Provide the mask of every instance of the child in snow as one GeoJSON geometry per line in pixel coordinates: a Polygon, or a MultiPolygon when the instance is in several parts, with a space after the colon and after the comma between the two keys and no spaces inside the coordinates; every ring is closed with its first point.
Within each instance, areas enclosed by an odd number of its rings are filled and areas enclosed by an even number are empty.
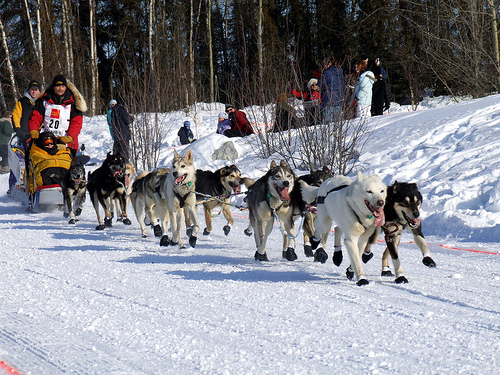
{"type": "Polygon", "coordinates": [[[178,132],[178,134],[181,144],[184,145],[189,144],[195,141],[194,136],[190,128],[190,121],[186,120],[183,125],[178,132]]]}
{"type": "Polygon", "coordinates": [[[231,129],[232,124],[231,120],[229,120],[226,113],[222,112],[220,114],[219,112],[218,118],[217,133],[220,134],[224,135],[224,132],[227,130],[231,129]]]}

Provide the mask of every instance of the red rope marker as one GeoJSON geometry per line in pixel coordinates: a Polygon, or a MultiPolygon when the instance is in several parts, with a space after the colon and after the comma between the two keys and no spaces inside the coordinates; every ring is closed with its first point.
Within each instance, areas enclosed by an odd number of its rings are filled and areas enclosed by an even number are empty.
{"type": "Polygon", "coordinates": [[[0,361],[0,370],[5,370],[3,371],[9,374],[16,375],[21,375],[18,371],[9,365],[4,361],[0,361]]]}

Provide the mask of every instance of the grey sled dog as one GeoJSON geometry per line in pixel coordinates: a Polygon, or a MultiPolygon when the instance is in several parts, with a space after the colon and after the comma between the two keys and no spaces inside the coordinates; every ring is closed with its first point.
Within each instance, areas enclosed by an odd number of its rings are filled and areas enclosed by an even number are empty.
{"type": "Polygon", "coordinates": [[[293,223],[294,205],[289,194],[294,188],[296,178],[293,171],[286,162],[282,160],[279,166],[272,160],[269,171],[255,182],[249,189],[247,197],[247,202],[249,210],[250,225],[254,230],[254,237],[257,248],[255,255],[255,260],[264,261],[268,261],[266,250],[267,239],[273,228],[274,218],[274,212],[278,218],[279,223],[286,233],[283,234],[283,257],[290,261],[297,259],[295,251],[295,240],[293,239],[294,233],[293,223]]]}
{"type": "Polygon", "coordinates": [[[387,194],[387,188],[378,175],[371,175],[365,176],[360,171],[354,181],[344,176],[336,176],[323,182],[319,188],[310,186],[304,182],[300,182],[303,195],[306,202],[317,201],[317,217],[315,223],[315,232],[311,242],[313,249],[317,247],[321,239],[322,248],[324,247],[332,224],[332,220],[336,222],[335,235],[335,252],[333,258],[335,265],[341,265],[337,256],[341,254],[340,247],[340,239],[343,232],[345,236],[345,244],[348,250],[351,264],[347,271],[347,277],[351,280],[355,273],[359,286],[368,284],[362,264],[361,257],[370,237],[377,227],[384,225],[385,219],[383,208],[387,194]]]}
{"type": "Polygon", "coordinates": [[[184,212],[186,212],[187,218],[192,225],[192,231],[189,237],[189,244],[194,248],[196,244],[199,229],[198,220],[196,212],[196,171],[191,150],[188,148],[183,158],[174,149],[174,158],[172,162],[171,171],[166,176],[159,187],[159,192],[161,199],[157,201],[156,210],[161,218],[167,217],[165,210],[167,210],[171,222],[172,234],[172,239],[168,239],[168,234],[164,233],[160,241],[160,246],[177,245],[184,247],[181,237],[182,226],[184,222],[184,212]]]}

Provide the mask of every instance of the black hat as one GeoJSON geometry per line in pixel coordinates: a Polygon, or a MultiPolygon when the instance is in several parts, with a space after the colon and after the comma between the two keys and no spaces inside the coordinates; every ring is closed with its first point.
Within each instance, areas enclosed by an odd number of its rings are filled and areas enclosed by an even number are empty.
{"type": "Polygon", "coordinates": [[[62,75],[58,75],[54,77],[52,84],[52,86],[56,86],[61,85],[67,86],[67,82],[66,78],[62,75]]]}
{"type": "Polygon", "coordinates": [[[360,58],[360,60],[365,60],[369,58],[366,54],[362,54],[360,58]]]}
{"type": "Polygon", "coordinates": [[[38,88],[39,90],[39,85],[37,81],[38,80],[32,80],[31,82],[30,80],[28,87],[28,91],[32,88],[38,88]]]}

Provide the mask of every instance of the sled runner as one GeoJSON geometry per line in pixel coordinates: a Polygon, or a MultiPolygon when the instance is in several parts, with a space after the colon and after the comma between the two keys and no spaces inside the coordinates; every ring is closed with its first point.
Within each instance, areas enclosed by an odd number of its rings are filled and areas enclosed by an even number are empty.
{"type": "MultiPolygon", "coordinates": [[[[72,155],[69,148],[60,148],[61,145],[57,145],[54,137],[52,145],[54,149],[47,152],[39,143],[46,142],[49,137],[45,137],[41,141],[33,143],[29,151],[29,160],[27,164],[27,173],[25,173],[25,182],[26,190],[29,200],[29,206],[32,212],[38,212],[40,205],[63,205],[63,195],[60,183],[70,167],[72,159],[72,155]]],[[[42,138],[43,133],[39,136],[42,138]]]]}

